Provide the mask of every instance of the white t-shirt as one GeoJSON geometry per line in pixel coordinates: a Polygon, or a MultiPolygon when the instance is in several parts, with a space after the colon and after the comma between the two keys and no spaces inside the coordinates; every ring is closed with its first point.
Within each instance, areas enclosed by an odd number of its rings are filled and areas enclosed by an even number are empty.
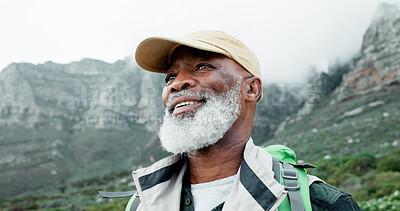
{"type": "Polygon", "coordinates": [[[230,192],[236,175],[210,182],[197,184],[191,184],[191,191],[192,193],[195,211],[210,211],[217,206],[223,202],[225,202],[230,192]]]}

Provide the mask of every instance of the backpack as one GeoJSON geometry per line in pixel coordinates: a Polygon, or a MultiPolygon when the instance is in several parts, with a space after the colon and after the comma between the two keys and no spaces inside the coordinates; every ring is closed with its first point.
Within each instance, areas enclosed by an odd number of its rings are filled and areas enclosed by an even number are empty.
{"type": "Polygon", "coordinates": [[[307,163],[301,164],[296,164],[296,157],[295,152],[291,149],[285,146],[281,145],[271,145],[263,148],[273,157],[273,165],[274,177],[280,184],[284,185],[285,189],[288,193],[287,197],[284,200],[279,206],[278,209],[280,211],[292,210],[293,211],[312,211],[309,189],[309,185],[307,173],[305,168],[316,168],[316,166],[307,163]]]}
{"type": "MultiPolygon", "coordinates": [[[[274,178],[284,186],[288,194],[284,201],[279,205],[278,210],[283,211],[291,210],[294,211],[312,211],[309,189],[309,186],[306,168],[316,168],[316,166],[306,163],[297,165],[295,152],[291,149],[282,145],[271,145],[263,148],[267,152],[273,157],[273,166],[274,178]]],[[[135,211],[139,205],[140,201],[139,197],[136,191],[116,192],[109,192],[99,191],[99,194],[104,198],[131,197],[126,207],[125,211],[135,211]]]]}

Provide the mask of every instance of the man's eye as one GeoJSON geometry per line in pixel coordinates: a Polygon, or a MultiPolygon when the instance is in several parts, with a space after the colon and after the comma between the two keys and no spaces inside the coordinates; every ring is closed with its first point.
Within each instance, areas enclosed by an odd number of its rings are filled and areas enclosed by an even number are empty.
{"type": "Polygon", "coordinates": [[[196,70],[200,70],[209,68],[213,67],[210,65],[204,64],[200,64],[196,66],[196,70]]]}
{"type": "Polygon", "coordinates": [[[165,83],[168,84],[176,78],[176,76],[174,75],[167,75],[165,78],[165,83]]]}

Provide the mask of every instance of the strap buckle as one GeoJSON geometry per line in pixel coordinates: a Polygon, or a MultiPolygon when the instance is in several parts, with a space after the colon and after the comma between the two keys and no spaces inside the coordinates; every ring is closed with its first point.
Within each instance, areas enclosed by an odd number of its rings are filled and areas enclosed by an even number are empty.
{"type": "Polygon", "coordinates": [[[298,178],[298,172],[296,170],[292,169],[282,169],[282,177],[286,179],[288,179],[297,180],[298,178]]]}
{"type": "Polygon", "coordinates": [[[297,180],[286,180],[285,182],[284,189],[288,191],[296,191],[300,189],[300,185],[297,182],[297,180]]]}
{"type": "Polygon", "coordinates": [[[286,168],[282,169],[282,176],[284,179],[284,186],[285,190],[291,191],[295,191],[299,190],[300,186],[297,182],[298,176],[298,172],[292,167],[288,167],[290,168],[286,168]]]}

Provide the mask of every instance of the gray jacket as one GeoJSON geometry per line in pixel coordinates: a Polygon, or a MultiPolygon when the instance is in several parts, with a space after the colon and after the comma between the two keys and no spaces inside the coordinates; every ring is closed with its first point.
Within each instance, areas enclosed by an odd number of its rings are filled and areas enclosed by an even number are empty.
{"type": "MultiPolygon", "coordinates": [[[[254,145],[253,140],[250,138],[246,145],[244,152],[244,157],[236,177],[231,191],[227,199],[224,204],[223,210],[231,211],[234,210],[275,210],[285,198],[287,194],[283,186],[274,179],[274,173],[272,170],[272,156],[260,147],[254,145]]],[[[184,157],[178,154],[163,159],[155,163],[149,167],[133,171],[133,176],[140,199],[140,203],[137,210],[141,211],[148,210],[174,210],[178,211],[180,207],[182,184],[182,180],[187,167],[187,162],[184,157]]],[[[313,176],[309,176],[309,184],[321,180],[313,176]]]]}

